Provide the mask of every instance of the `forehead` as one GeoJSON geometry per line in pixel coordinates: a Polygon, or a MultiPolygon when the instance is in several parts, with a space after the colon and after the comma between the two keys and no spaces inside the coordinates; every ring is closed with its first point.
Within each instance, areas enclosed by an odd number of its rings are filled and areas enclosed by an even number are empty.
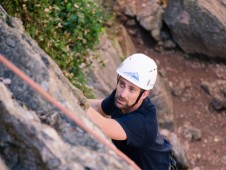
{"type": "Polygon", "coordinates": [[[140,89],[140,88],[126,79],[120,76],[119,81],[121,81],[127,85],[128,86],[138,89],[140,89]]]}

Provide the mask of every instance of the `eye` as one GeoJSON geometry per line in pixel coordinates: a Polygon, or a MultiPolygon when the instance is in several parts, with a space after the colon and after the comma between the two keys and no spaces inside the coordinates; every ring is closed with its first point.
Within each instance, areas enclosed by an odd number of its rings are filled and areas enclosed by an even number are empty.
{"type": "Polygon", "coordinates": [[[119,85],[122,89],[125,85],[126,84],[122,81],[119,81],[119,85]]]}
{"type": "Polygon", "coordinates": [[[134,87],[131,87],[129,88],[130,92],[134,92],[135,91],[134,87]]]}

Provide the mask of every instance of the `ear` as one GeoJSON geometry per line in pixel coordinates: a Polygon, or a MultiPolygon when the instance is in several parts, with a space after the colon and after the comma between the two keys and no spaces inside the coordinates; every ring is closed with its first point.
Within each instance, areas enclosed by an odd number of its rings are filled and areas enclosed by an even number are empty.
{"type": "Polygon", "coordinates": [[[147,91],[144,91],[141,97],[143,99],[144,99],[150,94],[150,90],[145,90],[147,91]]]}

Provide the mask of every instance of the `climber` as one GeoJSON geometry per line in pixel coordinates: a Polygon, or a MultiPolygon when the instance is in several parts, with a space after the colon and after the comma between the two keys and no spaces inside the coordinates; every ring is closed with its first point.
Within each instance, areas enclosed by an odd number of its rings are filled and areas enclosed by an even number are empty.
{"type": "Polygon", "coordinates": [[[87,112],[90,119],[99,126],[102,131],[111,139],[115,146],[137,164],[141,169],[150,170],[168,170],[169,168],[171,146],[168,141],[163,138],[160,134],[157,119],[156,109],[149,98],[150,91],[153,87],[156,81],[157,75],[157,65],[152,59],[145,55],[140,53],[137,53],[130,56],[124,60],[117,70],[118,75],[116,88],[109,96],[102,100],[96,99],[89,99],[90,107],[87,112]]]}

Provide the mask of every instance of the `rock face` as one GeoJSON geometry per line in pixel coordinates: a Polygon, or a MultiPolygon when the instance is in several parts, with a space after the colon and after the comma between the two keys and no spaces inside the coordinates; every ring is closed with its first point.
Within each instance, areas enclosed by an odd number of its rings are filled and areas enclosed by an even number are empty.
{"type": "Polygon", "coordinates": [[[143,8],[141,8],[137,14],[137,19],[141,26],[151,33],[152,37],[157,41],[161,41],[160,32],[162,25],[162,16],[164,12],[163,8],[156,2],[158,1],[150,1],[146,2],[143,8]]]}
{"type": "Polygon", "coordinates": [[[165,5],[160,5],[157,0],[143,0],[139,1],[129,0],[117,1],[117,2],[116,9],[117,7],[117,12],[121,12],[122,13],[118,15],[124,15],[128,18],[123,17],[123,21],[124,19],[126,24],[127,25],[131,26],[136,24],[136,20],[146,31],[150,32],[150,36],[152,36],[156,41],[160,41],[161,37],[160,33],[162,25],[162,19],[164,11],[165,5]]]}
{"type": "Polygon", "coordinates": [[[158,115],[159,126],[160,124],[161,128],[163,128],[171,130],[174,128],[174,122],[173,109],[173,105],[171,96],[169,91],[170,91],[165,82],[163,78],[162,80],[162,77],[158,76],[156,83],[156,84],[151,92],[150,97],[153,103],[155,104],[158,115]]]}
{"type": "Polygon", "coordinates": [[[0,104],[1,112],[0,117],[1,121],[0,128],[1,150],[1,154],[8,165],[9,169],[13,169],[16,165],[18,169],[41,169],[44,167],[47,169],[66,169],[67,167],[70,169],[74,168],[78,169],[82,169],[82,166],[75,162],[76,158],[75,156],[73,161],[69,145],[65,145],[61,138],[57,134],[53,129],[48,126],[41,123],[35,112],[27,110],[20,106],[16,101],[12,99],[12,95],[2,82],[0,84],[0,89],[1,93],[0,100],[0,104]],[[66,162],[65,159],[70,159],[74,162],[71,165],[66,162]],[[20,161],[19,165],[16,164],[20,161]]]}
{"type": "MultiPolygon", "coordinates": [[[[3,161],[9,169],[102,169],[133,169],[124,160],[96,139],[92,137],[75,123],[68,119],[64,114],[51,104],[45,100],[22,80],[0,63],[0,154],[3,161]]],[[[10,17],[6,24],[4,17],[0,17],[0,53],[2,54],[36,82],[46,91],[67,108],[71,111],[91,129],[92,129],[106,140],[108,140],[100,130],[89,121],[86,116],[85,110],[88,106],[86,99],[79,90],[71,86],[62,73],[56,64],[52,61],[50,57],[43,52],[34,41],[23,32],[20,24],[10,17]]],[[[4,166],[1,160],[0,166],[4,166]]]]}
{"type": "Polygon", "coordinates": [[[187,0],[170,0],[168,6],[165,11],[164,18],[165,23],[167,24],[170,30],[174,40],[186,53],[195,54],[203,54],[210,57],[219,57],[225,59],[226,53],[226,42],[226,6],[225,1],[219,0],[212,1],[200,0],[193,0],[195,1],[187,0]]]}
{"type": "Polygon", "coordinates": [[[98,52],[103,59],[104,63],[104,67],[97,62],[95,60],[93,64],[94,66],[92,70],[87,74],[87,76],[89,80],[89,85],[92,87],[95,94],[97,98],[103,98],[110,94],[113,89],[115,89],[116,85],[117,75],[116,70],[125,56],[128,56],[136,52],[136,49],[131,39],[125,29],[122,25],[118,25],[120,26],[117,26],[117,32],[121,35],[114,38],[115,39],[110,39],[106,34],[101,36],[100,41],[100,43],[98,47],[98,52]]]}

